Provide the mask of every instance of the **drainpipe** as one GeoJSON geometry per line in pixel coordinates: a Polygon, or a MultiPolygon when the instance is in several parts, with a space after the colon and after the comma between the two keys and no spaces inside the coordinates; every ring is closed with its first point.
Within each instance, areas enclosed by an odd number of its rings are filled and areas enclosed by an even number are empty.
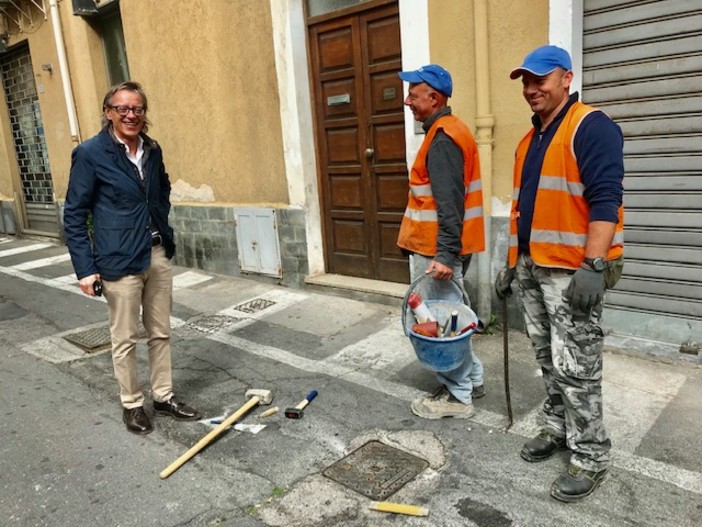
{"type": "Polygon", "coordinates": [[[71,85],[67,59],[59,15],[57,0],[49,0],[53,30],[58,57],[60,72],[68,117],[71,140],[76,143],[80,143],[80,137],[73,93],[71,85]]]}
{"type": "Polygon", "coordinates": [[[481,170],[481,176],[485,225],[486,248],[484,252],[477,255],[478,269],[478,300],[477,305],[479,318],[487,325],[490,320],[492,312],[492,283],[491,270],[492,248],[491,212],[492,192],[492,160],[494,117],[491,113],[490,102],[490,94],[488,44],[488,0],[474,0],[474,30],[476,69],[476,139],[478,147],[481,170]]]}

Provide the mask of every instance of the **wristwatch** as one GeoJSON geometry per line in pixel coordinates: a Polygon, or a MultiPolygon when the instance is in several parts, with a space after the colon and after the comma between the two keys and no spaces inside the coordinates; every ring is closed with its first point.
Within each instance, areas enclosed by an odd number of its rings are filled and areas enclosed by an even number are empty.
{"type": "Polygon", "coordinates": [[[588,265],[590,268],[596,272],[603,272],[606,267],[606,260],[600,256],[595,258],[584,258],[584,263],[588,265]]]}

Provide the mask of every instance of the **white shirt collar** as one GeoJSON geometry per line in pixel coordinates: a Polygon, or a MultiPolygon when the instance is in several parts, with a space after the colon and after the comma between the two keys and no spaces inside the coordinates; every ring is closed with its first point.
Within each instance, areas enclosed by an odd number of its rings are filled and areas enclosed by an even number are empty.
{"type": "Polygon", "coordinates": [[[115,133],[112,133],[118,142],[124,146],[127,157],[137,168],[142,179],[143,179],[143,168],[142,163],[144,152],[144,141],[142,137],[138,135],[138,140],[136,153],[133,155],[128,145],[115,133]]]}

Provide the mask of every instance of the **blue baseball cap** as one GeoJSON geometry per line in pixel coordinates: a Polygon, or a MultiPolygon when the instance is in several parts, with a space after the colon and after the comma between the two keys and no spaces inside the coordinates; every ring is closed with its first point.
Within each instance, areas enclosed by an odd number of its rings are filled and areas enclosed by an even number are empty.
{"type": "Polygon", "coordinates": [[[450,98],[452,94],[452,79],[450,73],[442,67],[434,64],[430,64],[422,67],[416,70],[399,72],[398,75],[404,81],[411,83],[425,83],[450,98]]]}
{"type": "Polygon", "coordinates": [[[572,64],[570,56],[567,51],[559,47],[551,45],[548,45],[537,48],[526,56],[521,67],[513,69],[509,76],[513,80],[519,78],[525,71],[540,77],[547,75],[552,72],[558,67],[568,70],[572,70],[572,64]]]}

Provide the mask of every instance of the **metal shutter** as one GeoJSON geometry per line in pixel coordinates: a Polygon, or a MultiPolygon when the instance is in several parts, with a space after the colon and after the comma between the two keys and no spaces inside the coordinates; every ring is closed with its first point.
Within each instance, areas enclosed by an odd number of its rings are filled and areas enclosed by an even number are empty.
{"type": "Polygon", "coordinates": [[[621,126],[625,137],[625,273],[616,289],[608,293],[607,306],[625,312],[659,315],[664,319],[676,318],[687,326],[700,328],[702,320],[702,2],[695,0],[630,1],[616,0],[584,0],[583,36],[583,101],[603,109],[621,126]]]}

